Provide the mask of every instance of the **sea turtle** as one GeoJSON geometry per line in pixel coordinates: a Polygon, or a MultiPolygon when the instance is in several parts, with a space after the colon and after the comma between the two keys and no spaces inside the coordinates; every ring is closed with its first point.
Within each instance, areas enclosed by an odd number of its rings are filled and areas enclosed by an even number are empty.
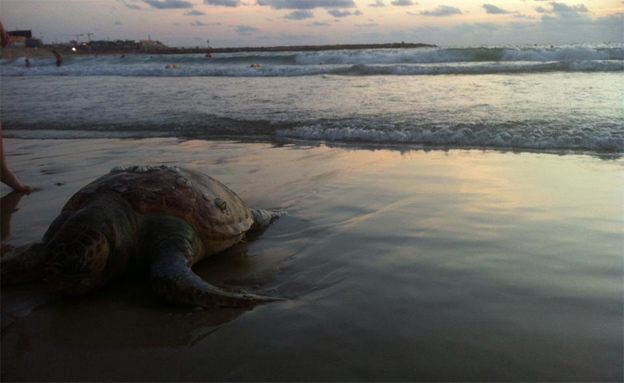
{"type": "Polygon", "coordinates": [[[2,259],[1,266],[2,285],[45,279],[53,290],[74,294],[83,294],[100,288],[113,279],[127,272],[138,273],[142,271],[149,273],[153,289],[166,300],[184,304],[206,307],[233,307],[250,306],[277,300],[269,297],[223,290],[208,283],[190,270],[194,264],[243,240],[246,231],[264,228],[279,216],[278,212],[249,208],[234,192],[218,181],[195,170],[166,165],[117,167],[107,174],[84,187],[71,197],[45,234],[42,240],[22,254],[13,254],[2,259]]]}

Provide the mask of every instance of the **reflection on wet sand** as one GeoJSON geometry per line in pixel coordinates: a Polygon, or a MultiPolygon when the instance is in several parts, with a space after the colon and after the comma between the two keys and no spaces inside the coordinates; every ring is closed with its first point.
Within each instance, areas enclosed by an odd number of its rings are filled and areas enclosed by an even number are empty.
{"type": "Polygon", "coordinates": [[[3,256],[14,249],[15,246],[3,244],[5,240],[10,237],[11,231],[11,220],[14,213],[18,211],[18,206],[21,200],[26,193],[24,193],[13,191],[0,198],[0,238],[2,245],[0,253],[3,256]]]}
{"type": "MultiPolygon", "coordinates": [[[[10,294],[3,286],[2,293],[1,322],[2,332],[22,317],[29,315],[34,308],[48,301],[50,297],[43,284],[37,284],[40,286],[18,286],[10,294]]],[[[11,223],[14,213],[19,211],[18,205],[22,199],[27,193],[17,192],[13,191],[0,198],[0,228],[1,238],[0,253],[2,257],[8,256],[14,253],[20,253],[28,248],[28,245],[18,247],[6,242],[11,236],[11,223]]]]}
{"type": "Polygon", "coordinates": [[[89,351],[97,344],[97,351],[103,351],[138,347],[143,349],[184,347],[205,338],[218,329],[218,326],[233,320],[245,312],[245,309],[207,309],[180,307],[159,302],[153,295],[151,289],[142,284],[124,283],[85,299],[77,298],[58,299],[54,303],[40,308],[40,313],[47,320],[31,319],[41,331],[71,334],[71,336],[55,338],[55,347],[70,347],[71,349],[89,351]]]}
{"type": "Polygon", "coordinates": [[[117,165],[140,162],[190,164],[221,179],[252,206],[286,208],[287,213],[256,240],[252,237],[225,253],[197,265],[195,272],[214,285],[251,290],[290,300],[246,310],[196,310],[163,303],[152,292],[147,281],[118,281],[96,294],[80,298],[59,298],[48,294],[43,283],[2,289],[2,309],[21,314],[2,334],[2,380],[117,381],[433,381],[618,381],[622,375],[622,337],[622,299],[622,160],[604,161],[589,157],[468,151],[395,152],[285,146],[202,141],[135,140],[90,140],[81,145],[61,140],[17,140],[12,147],[38,146],[54,153],[72,148],[74,157],[24,155],[22,170],[35,169],[39,162],[63,170],[56,175],[28,174],[39,184],[52,185],[59,180],[67,181],[63,187],[45,188],[41,198],[24,200],[13,217],[11,239],[16,245],[39,239],[66,199],[88,181],[117,165]]]}

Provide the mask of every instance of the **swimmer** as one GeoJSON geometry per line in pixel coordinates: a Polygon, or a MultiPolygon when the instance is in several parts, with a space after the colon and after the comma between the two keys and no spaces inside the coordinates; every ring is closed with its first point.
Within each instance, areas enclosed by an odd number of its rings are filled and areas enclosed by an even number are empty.
{"type": "Polygon", "coordinates": [[[62,61],[62,56],[55,50],[52,51],[56,59],[56,66],[59,67],[62,65],[63,59],[62,61]]]}

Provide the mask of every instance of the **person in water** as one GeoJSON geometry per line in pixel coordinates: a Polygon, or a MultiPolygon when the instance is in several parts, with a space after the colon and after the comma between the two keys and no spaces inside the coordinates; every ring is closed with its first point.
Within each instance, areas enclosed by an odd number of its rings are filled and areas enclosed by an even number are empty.
{"type": "Polygon", "coordinates": [[[56,59],[56,66],[59,67],[62,65],[62,56],[55,50],[52,51],[56,59]]]}

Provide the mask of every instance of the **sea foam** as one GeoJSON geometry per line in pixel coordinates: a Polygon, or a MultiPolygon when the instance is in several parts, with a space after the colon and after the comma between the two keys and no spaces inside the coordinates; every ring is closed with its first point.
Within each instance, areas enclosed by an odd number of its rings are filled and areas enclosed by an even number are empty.
{"type": "Polygon", "coordinates": [[[0,60],[0,73],[4,76],[131,76],[194,77],[215,76],[224,77],[284,77],[326,75],[410,75],[526,73],[554,71],[573,72],[596,71],[612,72],[624,70],[624,48],[618,46],[600,47],[574,46],[552,47],[482,47],[460,48],[391,49],[330,51],[320,52],[273,52],[216,54],[209,60],[199,54],[169,55],[128,55],[123,58],[119,56],[67,56],[63,67],[56,67],[54,58],[31,58],[31,68],[25,68],[24,58],[0,60]],[[251,67],[252,64],[261,64],[260,67],[251,67]]]}
{"type": "Polygon", "coordinates": [[[351,126],[326,128],[311,125],[277,131],[275,134],[279,137],[318,141],[370,144],[404,144],[446,147],[516,148],[542,150],[584,150],[596,152],[603,152],[620,153],[624,152],[624,126],[608,129],[572,129],[545,133],[539,129],[528,132],[524,129],[507,129],[465,127],[461,125],[432,128],[410,128],[398,130],[390,130],[367,129],[351,126]]]}

